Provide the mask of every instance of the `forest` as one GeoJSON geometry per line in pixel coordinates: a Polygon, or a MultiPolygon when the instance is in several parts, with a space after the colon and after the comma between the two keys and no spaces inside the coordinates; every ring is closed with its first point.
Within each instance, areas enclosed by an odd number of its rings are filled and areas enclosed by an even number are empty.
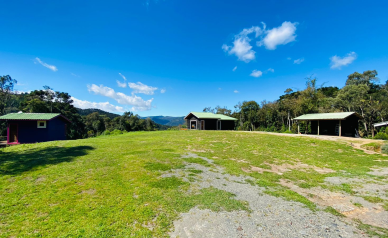
{"type": "MultiPolygon", "coordinates": [[[[14,87],[17,83],[17,80],[8,75],[0,76],[0,116],[7,114],[21,111],[27,113],[60,113],[72,122],[67,128],[67,137],[70,139],[77,139],[110,134],[119,134],[131,131],[143,131],[164,130],[170,128],[169,126],[160,125],[156,123],[149,118],[141,119],[140,116],[131,112],[125,112],[122,116],[95,109],[90,109],[82,110],[73,106],[71,96],[67,93],[54,90],[48,86],[44,86],[42,90],[37,90],[27,93],[19,93],[14,91],[14,87]]],[[[6,136],[7,127],[5,122],[0,122],[0,136],[6,136]]]]}
{"type": "MultiPolygon", "coordinates": [[[[361,73],[356,72],[349,75],[345,82],[345,86],[341,88],[335,87],[327,87],[323,84],[319,85],[317,78],[310,77],[306,79],[306,89],[294,91],[292,88],[285,89],[284,94],[278,100],[270,102],[265,100],[259,103],[255,101],[247,101],[241,102],[234,106],[234,110],[218,106],[214,108],[208,107],[202,111],[224,114],[238,119],[236,130],[283,132],[297,133],[297,125],[292,119],[301,115],[311,113],[346,112],[357,112],[363,119],[359,121],[359,134],[363,137],[371,137],[374,123],[388,121],[388,81],[383,84],[381,84],[376,70],[368,70],[361,73]]],[[[379,131],[375,131],[375,138],[388,139],[386,128],[382,127],[379,131]]],[[[300,126],[304,133],[309,133],[311,129],[309,123],[303,122],[300,126]]]]}
{"type": "MultiPolygon", "coordinates": [[[[255,101],[245,101],[237,103],[233,109],[218,106],[214,108],[208,107],[202,111],[224,114],[238,119],[236,126],[236,130],[297,133],[297,125],[292,119],[301,115],[311,113],[344,112],[357,112],[363,119],[359,121],[359,134],[363,137],[370,137],[375,134],[375,138],[388,139],[388,129],[382,127],[372,133],[374,123],[388,121],[388,81],[381,84],[376,70],[368,70],[361,73],[355,72],[347,77],[344,87],[340,88],[331,86],[319,85],[317,78],[312,77],[306,78],[306,88],[301,90],[286,89],[277,101],[263,101],[259,103],[255,101]]],[[[0,115],[19,111],[33,113],[60,113],[68,118],[72,123],[68,128],[67,134],[69,139],[77,139],[107,134],[134,131],[142,131],[165,130],[173,127],[157,124],[149,118],[144,119],[130,112],[126,112],[121,116],[96,109],[78,109],[73,106],[71,96],[67,93],[54,90],[46,85],[42,90],[36,90],[29,93],[17,93],[13,89],[17,81],[8,75],[0,77],[0,115]]],[[[310,133],[311,128],[308,122],[301,122],[301,129],[302,133],[310,133]]],[[[6,122],[1,122],[0,127],[0,132],[3,137],[6,133],[6,122]]]]}

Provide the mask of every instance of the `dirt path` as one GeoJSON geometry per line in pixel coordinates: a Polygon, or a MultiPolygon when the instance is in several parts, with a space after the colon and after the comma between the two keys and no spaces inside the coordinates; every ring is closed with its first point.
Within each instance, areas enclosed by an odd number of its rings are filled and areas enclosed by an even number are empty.
{"type": "Polygon", "coordinates": [[[167,174],[164,174],[163,177],[175,176],[180,177],[189,182],[188,175],[190,169],[194,169],[202,171],[191,184],[191,191],[197,191],[203,188],[213,187],[217,189],[226,191],[236,195],[235,199],[247,202],[251,211],[216,212],[208,210],[202,210],[198,208],[193,208],[187,213],[181,214],[180,218],[174,222],[174,228],[169,235],[172,237],[218,237],[222,238],[227,237],[368,237],[363,232],[359,230],[354,226],[329,213],[321,211],[312,211],[304,205],[300,203],[285,200],[265,194],[266,189],[247,182],[248,177],[242,176],[235,176],[225,173],[221,167],[213,164],[212,160],[189,153],[183,156],[185,158],[200,158],[209,162],[213,165],[209,168],[199,164],[188,163],[184,169],[179,169],[167,174]]]}

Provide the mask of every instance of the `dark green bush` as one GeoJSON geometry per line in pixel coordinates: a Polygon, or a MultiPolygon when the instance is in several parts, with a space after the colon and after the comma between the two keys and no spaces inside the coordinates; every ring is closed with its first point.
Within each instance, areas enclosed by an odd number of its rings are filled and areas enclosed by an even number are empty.
{"type": "Polygon", "coordinates": [[[374,138],[375,139],[377,139],[388,140],[388,134],[380,132],[376,134],[374,138]]]}
{"type": "Polygon", "coordinates": [[[385,154],[388,154],[388,143],[384,144],[381,146],[381,152],[385,154]]]}

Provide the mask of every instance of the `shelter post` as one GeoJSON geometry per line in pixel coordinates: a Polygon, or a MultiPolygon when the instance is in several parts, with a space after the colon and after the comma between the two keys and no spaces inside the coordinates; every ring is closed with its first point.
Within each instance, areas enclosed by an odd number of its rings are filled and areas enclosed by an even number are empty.
{"type": "Polygon", "coordinates": [[[319,129],[320,124],[319,126],[320,121],[318,119],[318,124],[317,133],[318,131],[317,135],[319,135],[319,131],[320,127],[319,129]]]}
{"type": "Polygon", "coordinates": [[[300,125],[298,121],[298,134],[300,134],[300,125]]]}
{"type": "Polygon", "coordinates": [[[341,120],[339,120],[339,135],[341,138],[341,120]]]}

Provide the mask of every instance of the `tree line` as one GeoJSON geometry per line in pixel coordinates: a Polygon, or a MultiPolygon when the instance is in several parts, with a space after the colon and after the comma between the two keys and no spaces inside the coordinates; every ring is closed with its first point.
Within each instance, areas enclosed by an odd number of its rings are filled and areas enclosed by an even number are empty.
{"type": "MultiPolygon", "coordinates": [[[[56,91],[45,85],[42,90],[37,90],[27,93],[19,93],[14,91],[14,87],[18,82],[10,76],[0,76],[0,116],[10,113],[21,111],[27,113],[59,113],[69,119],[72,123],[67,126],[67,137],[70,139],[78,139],[105,134],[109,134],[113,131],[119,133],[133,131],[148,131],[168,129],[170,127],[157,124],[149,118],[141,120],[140,116],[131,112],[125,112],[122,116],[118,115],[114,117],[107,113],[106,115],[95,112],[88,115],[81,116],[78,109],[72,105],[73,101],[68,93],[56,91]]],[[[7,128],[6,122],[0,122],[0,135],[5,136],[7,128]]]]}
{"type": "MultiPolygon", "coordinates": [[[[295,91],[290,88],[286,89],[277,101],[263,101],[259,103],[255,101],[248,101],[240,102],[234,106],[234,110],[218,106],[214,108],[208,107],[202,111],[209,112],[224,114],[238,119],[236,126],[236,130],[253,130],[283,132],[297,132],[297,124],[292,119],[304,114],[313,113],[346,112],[356,112],[363,118],[359,122],[359,134],[364,137],[370,137],[374,129],[373,124],[379,122],[388,121],[388,81],[383,84],[379,84],[378,74],[376,70],[369,70],[362,73],[355,72],[347,77],[344,87],[340,88],[336,87],[325,87],[324,84],[318,86],[316,78],[310,77],[306,79],[306,85],[305,89],[295,91]]],[[[308,122],[301,122],[301,127],[308,133],[312,131],[308,122]]]]}

